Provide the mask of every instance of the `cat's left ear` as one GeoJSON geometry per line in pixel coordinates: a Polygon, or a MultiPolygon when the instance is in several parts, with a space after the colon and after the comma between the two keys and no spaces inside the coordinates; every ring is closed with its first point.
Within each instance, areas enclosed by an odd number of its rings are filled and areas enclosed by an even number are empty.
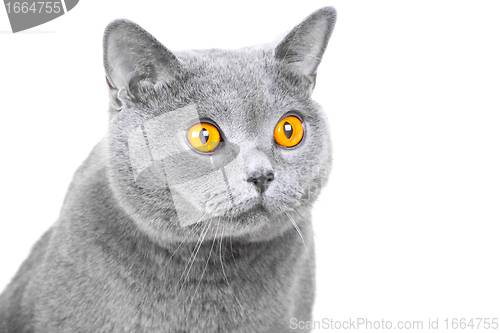
{"type": "Polygon", "coordinates": [[[173,53],[165,47],[150,34],[138,25],[128,20],[120,19],[109,24],[105,30],[103,43],[104,55],[104,65],[106,73],[106,78],[111,94],[111,103],[116,109],[120,109],[125,99],[134,100],[138,98],[138,86],[153,85],[158,81],[167,82],[171,81],[180,70],[181,66],[179,61],[173,53]]]}
{"type": "Polygon", "coordinates": [[[313,89],[316,77],[316,71],[319,64],[325,51],[336,21],[336,10],[332,7],[324,7],[314,12],[298,25],[289,32],[279,43],[274,50],[274,54],[275,58],[284,63],[286,67],[308,79],[312,84],[313,89]]]}

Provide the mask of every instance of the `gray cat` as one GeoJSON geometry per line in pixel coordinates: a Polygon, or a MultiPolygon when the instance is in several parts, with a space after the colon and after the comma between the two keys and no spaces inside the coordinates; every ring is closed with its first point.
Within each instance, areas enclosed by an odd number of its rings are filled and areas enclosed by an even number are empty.
{"type": "Polygon", "coordinates": [[[335,9],[327,7],[314,12],[277,43],[234,50],[200,50],[171,52],[139,26],[127,20],[116,20],[107,27],[104,37],[104,63],[110,98],[108,133],[77,171],[67,193],[59,219],[38,241],[16,275],[0,297],[0,332],[149,332],[291,332],[291,321],[311,321],[314,296],[314,249],[311,221],[311,208],[330,173],[331,149],[326,117],[318,104],[311,100],[317,69],[333,29],[336,16],[335,9]]]}

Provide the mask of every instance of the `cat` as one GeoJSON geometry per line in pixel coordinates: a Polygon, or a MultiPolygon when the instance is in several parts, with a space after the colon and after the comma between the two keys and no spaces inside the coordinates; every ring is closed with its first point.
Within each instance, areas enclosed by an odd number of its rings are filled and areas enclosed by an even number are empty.
{"type": "Polygon", "coordinates": [[[108,132],[76,172],[68,190],[59,218],[34,246],[29,256],[0,297],[0,333],[38,332],[163,332],[291,332],[290,322],[311,320],[315,292],[314,255],[311,209],[330,173],[332,156],[326,115],[318,104],[310,98],[316,82],[316,71],[326,48],[336,20],[335,9],[327,6],[314,12],[277,42],[234,50],[213,50],[170,51],[137,24],[123,19],[110,23],[104,33],[104,64],[110,99],[108,132]]]}

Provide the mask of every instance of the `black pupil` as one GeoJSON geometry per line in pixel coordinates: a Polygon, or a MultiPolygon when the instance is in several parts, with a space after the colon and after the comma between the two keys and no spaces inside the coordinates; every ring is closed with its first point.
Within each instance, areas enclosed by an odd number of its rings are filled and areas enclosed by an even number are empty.
{"type": "Polygon", "coordinates": [[[209,131],[204,128],[202,128],[201,132],[199,137],[202,144],[204,145],[208,142],[209,136],[209,131]]]}
{"type": "Polygon", "coordinates": [[[292,136],[293,132],[293,130],[292,126],[289,122],[285,122],[284,125],[284,133],[288,140],[292,136]]]}

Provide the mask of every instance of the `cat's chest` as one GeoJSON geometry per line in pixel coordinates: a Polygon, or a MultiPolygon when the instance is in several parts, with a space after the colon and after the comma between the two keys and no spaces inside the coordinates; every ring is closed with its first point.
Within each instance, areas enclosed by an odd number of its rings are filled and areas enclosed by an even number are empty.
{"type": "Polygon", "coordinates": [[[251,255],[246,251],[224,252],[224,247],[219,247],[219,252],[207,248],[205,253],[199,252],[196,260],[189,265],[189,260],[185,258],[177,260],[171,259],[166,263],[153,259],[143,266],[137,265],[135,270],[150,273],[132,274],[128,271],[114,270],[123,272],[115,277],[116,283],[110,293],[119,297],[125,306],[120,320],[114,325],[120,325],[120,321],[128,324],[121,327],[121,332],[188,332],[281,332],[286,330],[276,330],[276,325],[286,327],[299,295],[297,285],[304,285],[303,280],[310,281],[310,276],[303,276],[300,269],[294,271],[293,267],[302,266],[306,267],[307,261],[303,247],[295,246],[291,242],[283,246],[267,246],[251,255]],[[269,326],[269,330],[261,330],[269,326]]]}
{"type": "Polygon", "coordinates": [[[252,332],[255,324],[272,326],[288,313],[288,309],[282,305],[282,300],[289,297],[287,291],[265,283],[256,286],[249,281],[245,282],[238,281],[238,288],[225,281],[218,282],[188,283],[181,289],[171,285],[162,291],[149,289],[131,291],[128,295],[122,295],[120,302],[123,306],[118,317],[114,317],[112,325],[117,331],[124,332],[172,333],[191,332],[217,333],[222,332],[252,332]]]}
{"type": "Polygon", "coordinates": [[[36,321],[44,323],[41,331],[52,332],[84,331],[93,332],[142,332],[155,333],[204,332],[283,332],[287,330],[275,329],[276,325],[286,327],[301,294],[297,291],[305,287],[312,276],[301,274],[310,272],[299,267],[309,267],[303,247],[292,246],[291,239],[289,245],[261,247],[258,254],[253,256],[235,253],[228,254],[219,248],[219,253],[210,252],[210,248],[204,253],[200,250],[196,260],[191,262],[182,258],[150,255],[143,255],[133,258],[134,252],[121,252],[107,249],[108,252],[87,252],[85,256],[73,256],[70,261],[60,247],[54,252],[46,267],[55,275],[69,277],[64,281],[60,279],[39,280],[36,294],[45,301],[36,305],[36,321]]]}

